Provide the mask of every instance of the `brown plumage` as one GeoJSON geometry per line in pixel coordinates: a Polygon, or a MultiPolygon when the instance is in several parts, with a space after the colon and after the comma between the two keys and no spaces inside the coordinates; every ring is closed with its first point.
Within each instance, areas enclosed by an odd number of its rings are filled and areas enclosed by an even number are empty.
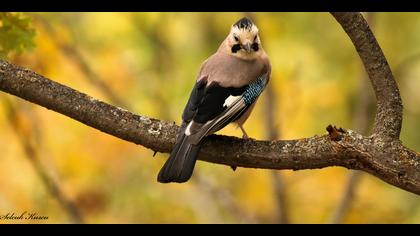
{"type": "Polygon", "coordinates": [[[269,60],[261,45],[257,27],[247,18],[243,18],[233,25],[229,34],[215,53],[203,62],[194,87],[183,113],[183,122],[178,134],[176,143],[169,158],[158,175],[158,181],[163,183],[174,182],[185,182],[191,177],[202,141],[205,137],[221,129],[231,122],[236,122],[243,132],[244,139],[248,137],[243,127],[244,123],[248,118],[254,107],[257,99],[268,82],[271,72],[271,68],[269,60]]]}

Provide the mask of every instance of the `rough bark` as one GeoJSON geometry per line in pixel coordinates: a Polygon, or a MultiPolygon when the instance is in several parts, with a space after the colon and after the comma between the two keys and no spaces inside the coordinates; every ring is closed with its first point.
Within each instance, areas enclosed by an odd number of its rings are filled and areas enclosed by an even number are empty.
{"type": "MultiPolygon", "coordinates": [[[[263,141],[245,140],[237,138],[217,135],[210,136],[206,141],[199,156],[200,160],[215,163],[241,167],[275,169],[290,169],[294,170],[320,168],[331,166],[339,166],[366,171],[391,184],[416,194],[420,194],[420,155],[403,146],[398,139],[401,127],[402,117],[402,105],[397,85],[393,77],[385,58],[364,19],[359,13],[332,13],[338,22],[342,25],[353,41],[360,55],[369,75],[377,97],[378,111],[373,135],[366,137],[349,130],[329,128],[329,135],[317,136],[295,140],[263,141]]],[[[92,127],[114,136],[143,146],[158,152],[169,152],[174,144],[177,127],[173,122],[162,121],[144,116],[136,115],[128,111],[108,104],[46,78],[31,71],[0,60],[0,90],[14,95],[72,118],[92,127]]]]}
{"type": "Polygon", "coordinates": [[[403,106],[398,87],[387,61],[382,51],[367,22],[360,13],[331,13],[342,26],[345,31],[352,41],[362,61],[371,81],[377,100],[377,111],[375,119],[374,134],[383,138],[399,139],[402,123],[403,106]]]}

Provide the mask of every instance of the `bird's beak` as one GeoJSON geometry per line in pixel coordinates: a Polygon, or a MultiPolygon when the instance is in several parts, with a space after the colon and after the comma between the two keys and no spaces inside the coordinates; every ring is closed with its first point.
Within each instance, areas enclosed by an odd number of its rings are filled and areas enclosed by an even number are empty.
{"type": "Polygon", "coordinates": [[[245,51],[249,53],[250,53],[252,48],[251,47],[252,44],[251,43],[247,43],[243,45],[243,49],[247,50],[245,51]]]}

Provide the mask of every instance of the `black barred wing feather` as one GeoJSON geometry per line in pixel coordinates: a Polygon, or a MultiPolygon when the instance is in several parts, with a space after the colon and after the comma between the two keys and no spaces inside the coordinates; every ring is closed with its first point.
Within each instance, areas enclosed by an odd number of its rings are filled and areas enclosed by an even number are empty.
{"type": "Polygon", "coordinates": [[[189,99],[184,109],[182,116],[182,118],[184,122],[188,122],[192,120],[195,115],[198,108],[204,97],[205,97],[207,81],[207,77],[204,77],[197,81],[194,87],[191,92],[189,99]]]}

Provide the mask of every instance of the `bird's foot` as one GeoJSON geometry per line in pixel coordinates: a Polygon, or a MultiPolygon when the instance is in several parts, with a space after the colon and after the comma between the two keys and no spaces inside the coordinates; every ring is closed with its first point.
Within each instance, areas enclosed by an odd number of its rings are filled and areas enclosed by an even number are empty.
{"type": "Polygon", "coordinates": [[[243,134],[242,138],[246,140],[251,140],[255,141],[257,139],[248,136],[246,133],[243,133],[243,134]]]}

